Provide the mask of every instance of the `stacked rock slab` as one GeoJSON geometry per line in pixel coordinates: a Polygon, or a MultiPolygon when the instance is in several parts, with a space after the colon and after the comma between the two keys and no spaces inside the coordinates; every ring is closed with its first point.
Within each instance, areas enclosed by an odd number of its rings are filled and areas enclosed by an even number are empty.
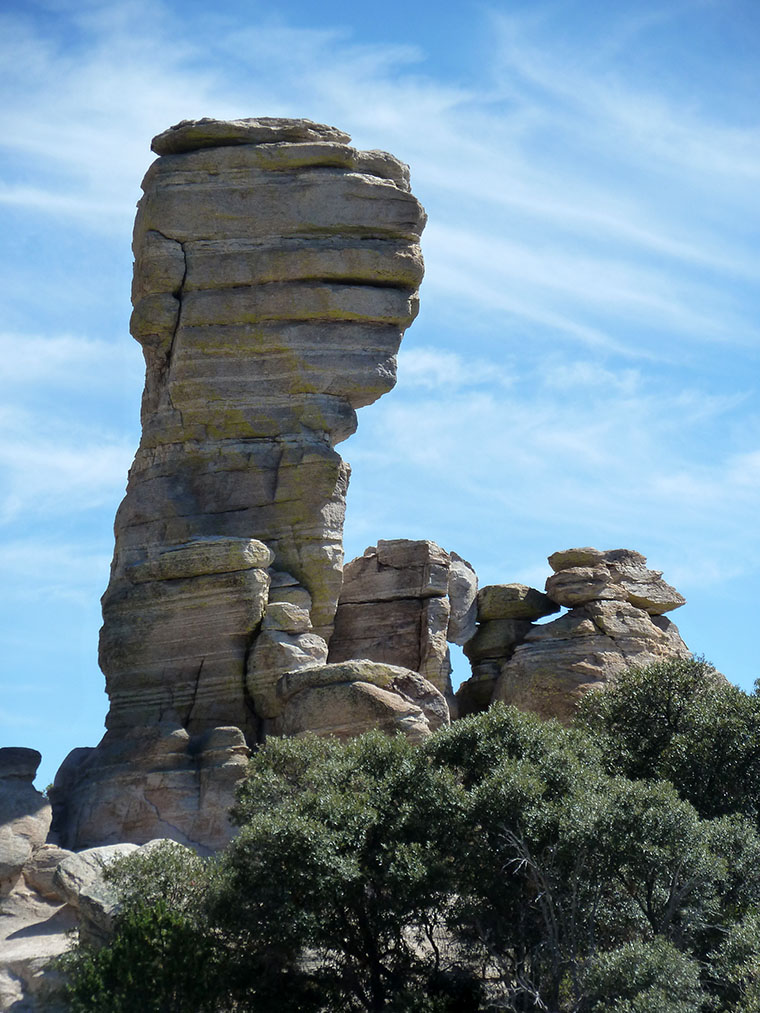
{"type": "Polygon", "coordinates": [[[645,666],[665,659],[691,656],[675,625],[663,614],[684,604],[686,600],[662,579],[661,572],[647,569],[645,556],[626,548],[604,552],[589,547],[558,552],[548,558],[554,574],[546,580],[546,593],[552,601],[571,610],[559,618],[543,625],[531,625],[501,668],[492,698],[563,721],[570,720],[578,700],[586,691],[602,688],[627,668],[645,666]]]}
{"type": "Polygon", "coordinates": [[[470,564],[455,553],[448,553],[431,540],[381,540],[346,565],[329,653],[329,662],[365,659],[402,667],[419,673],[447,697],[451,697],[449,642],[464,644],[474,634],[477,587],[477,578],[470,564]]]}
{"type": "Polygon", "coordinates": [[[485,710],[489,705],[502,668],[511,657],[516,646],[523,641],[532,628],[533,621],[557,612],[561,609],[548,595],[522,584],[513,583],[485,586],[477,592],[477,628],[475,634],[464,646],[464,652],[471,664],[472,677],[461,685],[457,693],[458,713],[460,717],[485,710]]]}
{"type": "Polygon", "coordinates": [[[409,191],[408,168],[387,153],[356,151],[342,131],[304,120],[185,121],[153,139],[157,158],[145,178],[135,226],[132,334],[142,344],[146,365],[140,444],[115,524],[116,543],[109,586],[104,596],[100,656],[110,702],[106,737],[97,749],[71,757],[57,780],[56,807],[70,847],[169,836],[186,843],[216,846],[229,830],[212,831],[207,817],[228,801],[230,779],[239,775],[246,745],[260,737],[283,671],[324,662],[342,578],[342,530],[348,469],[333,447],[356,429],[356,409],[371,403],[395,385],[396,355],[403,331],[415,317],[422,262],[418,243],[426,214],[409,191]]]}

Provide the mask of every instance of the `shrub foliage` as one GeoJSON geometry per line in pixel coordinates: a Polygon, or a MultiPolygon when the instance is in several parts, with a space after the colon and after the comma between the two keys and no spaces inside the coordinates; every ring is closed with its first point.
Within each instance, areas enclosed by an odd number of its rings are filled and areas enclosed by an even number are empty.
{"type": "Polygon", "coordinates": [[[344,744],[325,739],[271,740],[253,757],[233,815],[241,830],[224,853],[206,862],[172,844],[113,867],[122,902],[112,941],[97,952],[78,946],[66,959],[70,1007],[75,1013],[273,1011],[429,1013],[548,1010],[558,1013],[760,1013],[760,701],[728,684],[702,661],[677,661],[625,674],[614,688],[587,698],[572,729],[500,705],[441,731],[420,747],[373,732],[344,744]]]}

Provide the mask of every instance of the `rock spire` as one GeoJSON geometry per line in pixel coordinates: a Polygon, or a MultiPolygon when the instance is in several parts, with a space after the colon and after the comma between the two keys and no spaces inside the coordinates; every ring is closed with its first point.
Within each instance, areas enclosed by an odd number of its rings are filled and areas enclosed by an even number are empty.
{"type": "Polygon", "coordinates": [[[325,662],[342,580],[342,529],[349,470],[334,448],[356,429],[356,412],[394,387],[399,340],[417,313],[417,290],[423,271],[419,240],[426,214],[409,189],[408,168],[388,153],[353,149],[345,133],[309,120],[264,119],[184,121],[155,138],[152,147],[159,156],[146,173],[135,225],[132,333],[142,347],[147,367],[142,405],[142,437],[115,524],[116,543],[109,585],[104,595],[100,655],[110,702],[106,737],[96,751],[79,751],[62,767],[57,794],[72,845],[144,840],[161,834],[216,847],[229,831],[212,832],[207,803],[219,781],[218,803],[225,806],[244,752],[278,711],[276,684],[282,673],[325,662]],[[152,795],[142,776],[151,771],[152,795]]]}

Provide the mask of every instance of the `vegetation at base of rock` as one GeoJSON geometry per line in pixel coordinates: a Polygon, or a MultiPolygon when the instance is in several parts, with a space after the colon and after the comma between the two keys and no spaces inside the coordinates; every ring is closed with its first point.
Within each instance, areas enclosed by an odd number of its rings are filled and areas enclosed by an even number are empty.
{"type": "Polygon", "coordinates": [[[576,722],[599,740],[607,769],[632,778],[660,778],[673,782],[682,797],[690,801],[704,818],[740,811],[755,818],[760,817],[760,698],[757,693],[747,694],[724,679],[702,659],[675,660],[629,671],[611,693],[587,694],[581,704],[576,722]]]}
{"type": "Polygon", "coordinates": [[[623,675],[616,686],[590,698],[571,729],[501,705],[439,731],[420,746],[374,732],[345,743],[312,737],[272,740],[253,757],[233,815],[241,830],[222,855],[206,862],[176,845],[113,866],[123,903],[110,944],[97,951],[78,948],[66,959],[71,1009],[77,1013],[143,1011],[273,1011],[432,1013],[540,1009],[573,1013],[760,1013],[760,844],[757,788],[751,752],[760,715],[760,698],[737,691],[701,661],[676,661],[623,675]]]}

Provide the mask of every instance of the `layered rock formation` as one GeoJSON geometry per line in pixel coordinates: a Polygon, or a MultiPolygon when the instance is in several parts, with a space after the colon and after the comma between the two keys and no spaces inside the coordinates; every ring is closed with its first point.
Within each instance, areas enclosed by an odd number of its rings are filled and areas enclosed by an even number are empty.
{"type": "Polygon", "coordinates": [[[690,657],[690,652],[681,639],[676,626],[662,614],[683,605],[686,600],[662,579],[661,572],[647,569],[645,556],[626,548],[604,552],[590,548],[561,551],[548,558],[555,573],[546,581],[546,594],[556,605],[569,607],[570,611],[550,623],[529,626],[501,664],[491,700],[501,700],[545,716],[570,721],[577,702],[586,691],[602,688],[628,667],[643,666],[672,657],[690,657]]]}
{"type": "Polygon", "coordinates": [[[417,671],[446,696],[451,696],[449,642],[465,644],[475,633],[477,578],[470,564],[455,553],[448,553],[432,541],[396,539],[379,542],[346,565],[329,653],[330,663],[364,658],[417,671]]]}
{"type": "Polygon", "coordinates": [[[472,676],[457,691],[457,708],[459,716],[480,712],[489,706],[503,665],[510,659],[515,648],[530,632],[534,621],[559,611],[560,607],[546,595],[537,590],[518,583],[484,586],[477,594],[477,627],[473,636],[464,644],[464,652],[471,664],[472,676]]]}
{"type": "Polygon", "coordinates": [[[356,428],[356,411],[393,387],[400,336],[415,316],[422,263],[418,242],[426,214],[409,191],[408,168],[387,153],[355,151],[342,131],[305,120],[184,121],[153,140],[158,156],[145,177],[135,226],[132,334],[142,344],[146,365],[140,444],[116,520],[116,543],[109,586],[104,596],[100,656],[110,702],[106,736],[94,752],[76,751],[61,771],[54,796],[63,838],[71,846],[169,836],[183,842],[218,847],[230,833],[222,813],[245,760],[245,745],[258,739],[278,712],[277,681],[284,672],[325,662],[342,576],[342,530],[348,468],[333,448],[356,428]]]}

